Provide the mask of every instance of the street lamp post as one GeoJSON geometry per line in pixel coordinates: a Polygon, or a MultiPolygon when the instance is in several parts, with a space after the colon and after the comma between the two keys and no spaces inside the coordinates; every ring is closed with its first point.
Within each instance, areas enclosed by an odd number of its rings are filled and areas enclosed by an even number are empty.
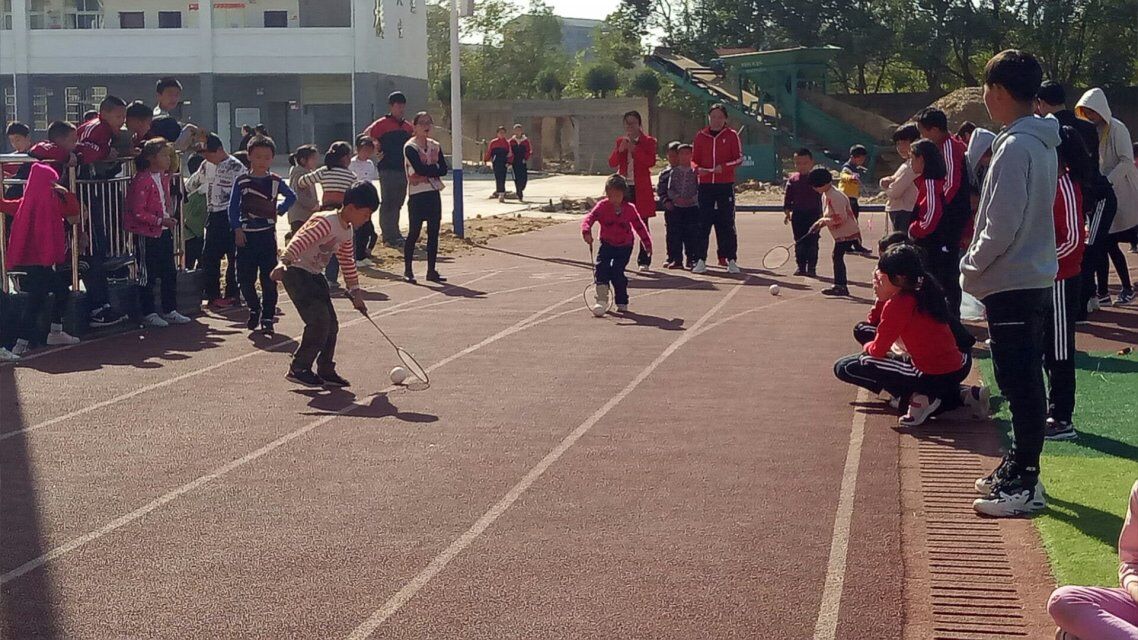
{"type": "Polygon", "coordinates": [[[461,87],[461,71],[459,30],[460,0],[451,0],[450,34],[451,38],[451,115],[453,182],[453,213],[452,222],[455,235],[459,238],[464,238],[463,193],[463,173],[461,87]]]}

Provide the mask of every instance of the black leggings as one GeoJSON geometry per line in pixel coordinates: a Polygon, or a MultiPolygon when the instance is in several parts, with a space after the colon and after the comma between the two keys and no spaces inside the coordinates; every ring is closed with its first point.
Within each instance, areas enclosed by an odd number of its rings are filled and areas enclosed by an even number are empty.
{"type": "Polygon", "coordinates": [[[496,190],[495,194],[504,194],[506,190],[507,164],[505,161],[498,161],[496,160],[492,162],[492,166],[495,179],[496,190]]]}
{"type": "MultiPolygon", "coordinates": [[[[1112,234],[1107,238],[1106,252],[1118,275],[1122,290],[1132,290],[1132,284],[1125,255],[1120,245],[1129,242],[1134,238],[1133,230],[1124,232],[1112,234]]],[[[1100,295],[1106,295],[1107,284],[1109,276],[1109,265],[1105,259],[1097,263],[1100,295]]]]}
{"type": "Polygon", "coordinates": [[[237,248],[237,277],[242,294],[251,314],[259,314],[264,321],[273,321],[278,300],[277,282],[271,279],[270,274],[278,263],[276,236],[274,230],[245,233],[246,241],[245,246],[237,248]],[[258,295],[256,286],[260,282],[262,294],[258,295]]]}
{"type": "Polygon", "coordinates": [[[840,358],[834,365],[835,376],[840,380],[866,389],[874,393],[880,393],[884,390],[904,400],[914,393],[919,393],[942,400],[938,412],[944,412],[960,406],[959,386],[971,370],[971,355],[962,354],[962,367],[955,372],[933,375],[923,373],[915,367],[908,358],[875,358],[863,352],[840,358]]]}
{"type": "Polygon", "coordinates": [[[410,276],[413,272],[412,265],[416,245],[425,222],[427,226],[427,250],[428,274],[436,273],[439,234],[441,223],[441,197],[438,191],[432,190],[427,192],[412,194],[408,199],[409,231],[405,241],[404,250],[405,274],[410,276]]]}
{"type": "Polygon", "coordinates": [[[528,167],[525,162],[513,163],[513,174],[515,186],[519,199],[521,199],[528,183],[528,167]]]}
{"type": "MultiPolygon", "coordinates": [[[[26,266],[13,269],[27,274],[20,279],[21,289],[28,296],[18,323],[17,338],[32,344],[39,333],[38,322],[49,296],[52,295],[50,323],[61,324],[67,306],[70,283],[66,273],[57,272],[53,267],[39,266],[26,266]]],[[[11,344],[2,346],[11,347],[11,344]]]]}

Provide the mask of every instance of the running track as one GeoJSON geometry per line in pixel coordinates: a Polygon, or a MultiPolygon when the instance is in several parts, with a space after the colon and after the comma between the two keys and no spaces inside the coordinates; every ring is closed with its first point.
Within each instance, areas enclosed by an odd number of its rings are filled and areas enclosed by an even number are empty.
{"type": "MultiPolygon", "coordinates": [[[[348,393],[301,390],[282,379],[300,322],[286,299],[276,339],[249,338],[239,317],[208,316],[187,327],[122,334],[33,358],[19,368],[0,367],[0,636],[14,638],[900,638],[902,623],[897,434],[888,427],[893,419],[854,405],[858,393],[833,379],[831,361],[855,348],[850,332],[872,294],[863,283],[852,288],[859,301],[827,300],[816,294],[822,283],[752,270],[742,276],[659,271],[633,277],[632,316],[595,319],[582,307],[582,290],[591,275],[574,223],[495,241],[490,248],[441,265],[454,286],[434,288],[371,280],[372,316],[432,370],[433,388],[424,392],[388,391],[385,377],[396,358],[362,319],[341,301],[339,369],[354,385],[348,393]],[[767,293],[776,280],[784,286],[780,298],[767,293]]],[[[776,216],[739,216],[744,267],[790,235],[776,216]]],[[[867,283],[873,261],[848,257],[852,282],[867,283]]]]}

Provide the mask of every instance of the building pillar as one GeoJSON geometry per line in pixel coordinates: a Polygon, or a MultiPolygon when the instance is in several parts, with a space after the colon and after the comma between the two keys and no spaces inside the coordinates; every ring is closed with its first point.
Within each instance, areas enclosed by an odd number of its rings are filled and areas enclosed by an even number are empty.
{"type": "MultiPolygon", "coordinates": [[[[198,40],[199,46],[198,52],[200,73],[199,78],[199,94],[198,99],[202,106],[199,112],[199,123],[211,131],[216,131],[218,123],[217,110],[217,98],[215,94],[214,75],[214,51],[212,17],[212,0],[206,0],[198,3],[198,29],[200,36],[198,40]]],[[[224,141],[228,139],[228,132],[223,132],[227,135],[221,136],[224,141]]]]}
{"type": "Polygon", "coordinates": [[[28,0],[12,0],[12,13],[13,21],[11,34],[14,46],[13,74],[13,88],[16,105],[16,112],[10,116],[32,126],[31,90],[29,74],[30,67],[28,58],[29,46],[28,0]]]}
{"type": "Polygon", "coordinates": [[[197,123],[210,131],[216,131],[217,123],[217,103],[214,90],[214,74],[211,72],[204,72],[199,75],[199,94],[198,99],[202,107],[198,110],[199,114],[196,119],[197,123]]]}

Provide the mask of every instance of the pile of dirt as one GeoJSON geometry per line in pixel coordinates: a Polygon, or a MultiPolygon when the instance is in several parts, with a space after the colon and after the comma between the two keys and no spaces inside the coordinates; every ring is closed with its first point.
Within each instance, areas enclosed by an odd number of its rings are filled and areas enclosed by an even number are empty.
{"type": "Polygon", "coordinates": [[[558,201],[549,200],[549,202],[538,207],[539,211],[547,213],[561,212],[570,213],[587,213],[595,206],[597,199],[592,197],[588,197],[581,199],[563,197],[558,201]]]}
{"type": "Polygon", "coordinates": [[[781,197],[784,193],[784,189],[782,185],[753,179],[748,179],[735,185],[734,189],[736,194],[753,193],[768,194],[781,197]]]}
{"type": "MultiPolygon", "coordinates": [[[[517,214],[510,216],[497,216],[465,220],[464,226],[465,238],[459,238],[454,235],[452,225],[444,225],[440,231],[439,254],[453,256],[467,253],[479,246],[486,245],[491,239],[532,231],[561,222],[550,218],[527,218],[517,214]]],[[[394,273],[402,273],[403,257],[403,250],[377,244],[371,256],[376,267],[360,270],[363,274],[375,277],[377,271],[388,271],[394,273]]],[[[416,252],[416,260],[425,260],[425,234],[421,239],[416,252]]]]}
{"type": "Polygon", "coordinates": [[[983,91],[981,87],[965,87],[952,92],[928,106],[940,109],[945,112],[949,122],[950,130],[954,131],[961,124],[966,121],[971,121],[978,126],[998,131],[998,126],[991,120],[983,101],[983,91]]]}

